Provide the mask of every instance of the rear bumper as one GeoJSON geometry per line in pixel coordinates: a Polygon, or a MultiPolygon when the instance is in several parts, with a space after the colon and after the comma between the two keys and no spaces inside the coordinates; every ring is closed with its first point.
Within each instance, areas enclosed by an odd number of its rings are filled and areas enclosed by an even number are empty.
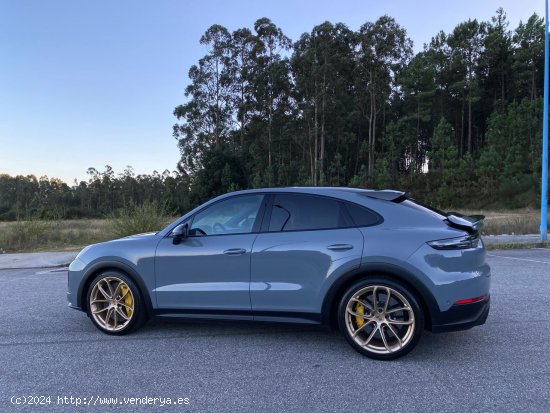
{"type": "Polygon", "coordinates": [[[465,330],[485,323],[489,313],[490,307],[490,297],[488,296],[486,300],[476,303],[461,305],[454,305],[448,310],[440,313],[432,319],[431,331],[435,333],[454,331],[465,330]]]}

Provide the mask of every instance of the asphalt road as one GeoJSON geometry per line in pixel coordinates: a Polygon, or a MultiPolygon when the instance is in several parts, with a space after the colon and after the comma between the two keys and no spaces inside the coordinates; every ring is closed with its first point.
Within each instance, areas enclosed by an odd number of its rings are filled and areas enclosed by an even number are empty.
{"type": "Polygon", "coordinates": [[[491,251],[488,258],[493,270],[492,309],[486,325],[464,332],[437,335],[425,333],[417,349],[403,359],[390,362],[373,361],[356,353],[338,334],[311,327],[281,325],[153,321],[134,334],[121,338],[104,335],[95,329],[84,314],[67,308],[65,298],[66,272],[43,270],[0,270],[0,412],[95,411],[149,412],[222,411],[328,411],[455,412],[459,411],[550,412],[550,249],[527,250],[491,251]],[[97,398],[118,397],[117,404],[130,397],[187,398],[189,403],[176,406],[162,405],[129,405],[103,406],[97,398]],[[38,400],[42,405],[11,405],[12,397],[49,396],[38,400]],[[72,403],[95,400],[96,405],[57,404],[64,396],[75,398],[72,403]]]}

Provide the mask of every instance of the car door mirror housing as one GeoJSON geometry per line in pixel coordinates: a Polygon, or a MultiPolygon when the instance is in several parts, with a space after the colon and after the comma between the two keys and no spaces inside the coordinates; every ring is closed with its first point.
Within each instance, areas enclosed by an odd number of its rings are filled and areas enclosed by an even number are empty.
{"type": "Polygon", "coordinates": [[[189,236],[189,227],[188,223],[184,223],[177,226],[172,232],[173,240],[173,244],[178,244],[180,243],[189,236]]]}

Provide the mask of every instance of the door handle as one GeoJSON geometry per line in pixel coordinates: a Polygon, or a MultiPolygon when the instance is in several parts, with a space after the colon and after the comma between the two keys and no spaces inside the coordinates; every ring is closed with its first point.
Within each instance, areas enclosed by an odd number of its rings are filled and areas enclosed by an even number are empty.
{"type": "Polygon", "coordinates": [[[246,253],[246,249],[240,248],[234,248],[232,249],[228,249],[222,252],[225,254],[228,255],[241,255],[245,253],[246,253]]]}
{"type": "Polygon", "coordinates": [[[327,249],[335,251],[343,251],[353,249],[353,245],[349,244],[332,244],[327,247],[327,249]]]}

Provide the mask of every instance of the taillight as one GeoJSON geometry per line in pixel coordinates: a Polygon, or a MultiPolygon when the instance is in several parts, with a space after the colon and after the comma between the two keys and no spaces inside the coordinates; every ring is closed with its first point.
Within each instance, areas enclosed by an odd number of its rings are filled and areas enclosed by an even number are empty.
{"type": "Polygon", "coordinates": [[[478,233],[473,235],[467,235],[459,237],[439,240],[429,241],[428,243],[432,248],[440,250],[445,250],[466,249],[475,248],[478,246],[480,239],[478,233]]]}
{"type": "Polygon", "coordinates": [[[478,297],[465,299],[459,300],[454,303],[454,305],[459,305],[470,304],[482,301],[486,299],[487,297],[487,295],[483,295],[478,297]]]}

